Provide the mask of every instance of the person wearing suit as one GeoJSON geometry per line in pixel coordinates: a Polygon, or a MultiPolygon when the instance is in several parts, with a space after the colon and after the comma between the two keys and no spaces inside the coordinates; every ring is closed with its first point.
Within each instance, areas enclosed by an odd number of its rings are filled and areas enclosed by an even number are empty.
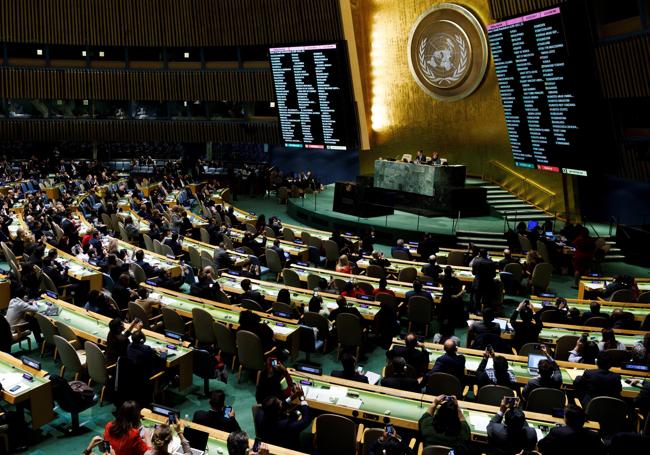
{"type": "Polygon", "coordinates": [[[431,277],[436,284],[440,278],[440,274],[444,271],[437,263],[437,258],[434,253],[428,257],[428,263],[421,268],[422,274],[431,277]]]}
{"type": "Polygon", "coordinates": [[[593,317],[604,317],[609,319],[609,315],[605,314],[601,312],[601,305],[596,301],[592,301],[590,304],[590,310],[582,314],[582,325],[589,319],[593,317]]]}
{"type": "Polygon", "coordinates": [[[576,391],[581,398],[581,402],[585,409],[591,399],[602,396],[606,396],[615,398],[619,398],[622,390],[621,379],[620,375],[609,371],[612,365],[610,357],[607,352],[599,352],[596,362],[597,369],[593,370],[586,370],[583,375],[576,378],[574,382],[574,386],[576,391]]]}
{"type": "Polygon", "coordinates": [[[396,251],[402,251],[406,253],[410,261],[412,258],[408,247],[405,246],[405,243],[403,239],[398,239],[396,245],[397,246],[392,247],[391,250],[391,255],[396,251]]]}
{"type": "Polygon", "coordinates": [[[584,428],[586,418],[584,410],[574,405],[570,405],[565,408],[565,413],[564,417],[565,425],[552,427],[546,437],[539,441],[538,446],[539,451],[544,455],[574,455],[577,453],[586,453],[596,455],[604,455],[606,452],[604,445],[598,433],[584,428]]]}
{"type": "Polygon", "coordinates": [[[258,303],[265,311],[269,309],[270,305],[266,304],[264,298],[260,292],[252,289],[252,285],[250,279],[245,279],[241,281],[241,287],[244,292],[241,296],[241,300],[246,299],[251,300],[258,303]]]}
{"type": "Polygon", "coordinates": [[[524,299],[513,312],[510,318],[510,323],[514,330],[514,338],[512,344],[518,351],[525,343],[538,343],[539,335],[543,327],[542,319],[535,319],[533,309],[528,299],[524,299]],[[519,316],[521,320],[517,320],[519,316]]]}
{"type": "Polygon", "coordinates": [[[147,278],[156,277],[158,276],[163,272],[157,268],[152,266],[148,263],[144,261],[144,250],[138,250],[135,254],[135,259],[134,263],[140,266],[144,271],[147,278]]]}
{"type": "Polygon", "coordinates": [[[273,396],[266,397],[262,402],[262,409],[256,413],[254,418],[255,422],[256,434],[263,441],[270,444],[277,445],[291,449],[298,449],[300,433],[311,424],[310,409],[307,402],[304,398],[304,394],[300,386],[296,385],[289,401],[300,399],[300,405],[290,410],[287,402],[273,396]]]}
{"type": "Polygon", "coordinates": [[[362,328],[367,326],[367,323],[357,308],[352,306],[348,306],[345,296],[340,295],[336,300],[337,308],[331,311],[328,318],[331,322],[335,323],[338,315],[343,313],[347,313],[352,314],[359,318],[362,328]]]}
{"type": "Polygon", "coordinates": [[[464,381],[465,369],[465,356],[457,354],[457,346],[455,340],[449,339],[445,341],[444,346],[445,354],[437,358],[430,373],[440,372],[450,374],[458,378],[461,382],[461,385],[464,381]]]}
{"type": "Polygon", "coordinates": [[[331,372],[331,376],[345,379],[353,381],[365,383],[369,383],[368,378],[364,375],[358,373],[356,368],[357,360],[353,354],[347,352],[342,355],[341,360],[343,370],[334,370],[331,372]]]}
{"type": "Polygon", "coordinates": [[[487,426],[488,443],[492,450],[491,454],[508,455],[518,454],[523,450],[534,450],[537,442],[537,436],[535,430],[529,426],[526,420],[524,412],[519,407],[519,398],[516,399],[514,406],[509,406],[504,396],[501,403],[500,409],[487,426]]]}
{"type": "Polygon", "coordinates": [[[381,382],[381,386],[393,388],[417,393],[421,393],[421,387],[417,379],[406,376],[406,362],[404,358],[400,357],[394,357],[392,361],[393,374],[389,377],[384,377],[381,382]]]}
{"type": "Polygon", "coordinates": [[[183,253],[182,248],[179,242],[178,241],[178,233],[174,232],[171,236],[164,239],[163,244],[168,245],[172,250],[175,256],[181,256],[183,253]]]}
{"type": "Polygon", "coordinates": [[[223,242],[218,244],[218,246],[214,251],[213,258],[217,269],[229,269],[233,267],[234,263],[232,259],[228,253],[223,242]]]}
{"type": "Polygon", "coordinates": [[[431,293],[422,290],[422,283],[418,280],[413,281],[413,290],[409,291],[405,294],[405,301],[408,302],[410,298],[416,296],[420,296],[425,298],[433,303],[433,299],[431,293]]]}
{"type": "Polygon", "coordinates": [[[437,245],[431,233],[425,233],[423,240],[419,242],[417,249],[418,254],[422,258],[426,258],[436,254],[439,250],[437,245]]]}
{"type": "Polygon", "coordinates": [[[235,412],[231,409],[228,416],[225,415],[225,393],[221,390],[215,390],[210,393],[209,403],[211,408],[209,410],[205,411],[200,410],[195,412],[193,416],[193,422],[202,425],[230,433],[234,431],[242,431],[235,417],[235,412]]]}
{"type": "Polygon", "coordinates": [[[276,239],[273,242],[272,246],[270,246],[270,249],[275,251],[278,255],[280,259],[282,267],[283,266],[284,267],[287,260],[287,257],[284,250],[281,246],[280,240],[276,239]]]}
{"type": "Polygon", "coordinates": [[[404,358],[408,365],[412,366],[418,372],[418,376],[422,375],[428,369],[429,359],[429,353],[424,347],[418,343],[417,336],[412,333],[408,333],[405,338],[405,346],[396,346],[392,349],[386,352],[386,356],[389,361],[396,357],[400,357],[404,358]]]}

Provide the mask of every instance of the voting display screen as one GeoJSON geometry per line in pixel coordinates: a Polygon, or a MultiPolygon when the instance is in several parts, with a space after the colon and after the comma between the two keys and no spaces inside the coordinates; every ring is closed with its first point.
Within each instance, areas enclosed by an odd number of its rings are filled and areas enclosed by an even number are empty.
{"type": "Polygon", "coordinates": [[[560,8],[554,8],[488,25],[488,35],[496,70],[514,162],[519,167],[586,176],[587,171],[581,156],[584,152],[584,117],[581,112],[581,100],[576,77],[576,62],[572,61],[565,36],[562,12],[560,8]]]}
{"type": "Polygon", "coordinates": [[[358,146],[358,138],[356,112],[351,94],[349,69],[346,49],[344,43],[325,44],[270,48],[269,53],[284,146],[311,149],[347,150],[358,146]]]}

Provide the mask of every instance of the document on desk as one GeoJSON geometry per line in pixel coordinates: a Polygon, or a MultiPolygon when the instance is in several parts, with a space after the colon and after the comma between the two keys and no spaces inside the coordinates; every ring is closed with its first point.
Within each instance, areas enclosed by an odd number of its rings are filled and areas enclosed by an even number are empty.
{"type": "Polygon", "coordinates": [[[466,359],[465,366],[466,369],[470,371],[476,371],[478,368],[480,364],[480,361],[471,359],[466,359]]]}
{"type": "Polygon", "coordinates": [[[23,378],[21,373],[5,373],[0,375],[0,383],[3,389],[8,392],[14,394],[22,390],[24,386],[23,382],[23,378]],[[18,387],[17,389],[12,391],[13,387],[18,387]]]}
{"type": "Polygon", "coordinates": [[[566,369],[567,374],[569,375],[571,379],[575,381],[576,378],[583,375],[584,371],[585,370],[575,369],[566,369]]]}
{"type": "Polygon", "coordinates": [[[469,423],[474,429],[479,430],[486,431],[488,425],[490,421],[490,417],[484,414],[470,413],[468,417],[469,423]]]}
{"type": "Polygon", "coordinates": [[[359,410],[362,404],[362,400],[361,399],[344,396],[344,397],[339,398],[337,401],[337,405],[359,410]]]}
{"type": "Polygon", "coordinates": [[[378,384],[381,377],[379,374],[369,371],[367,371],[364,375],[368,378],[369,384],[373,385],[378,384]]]}

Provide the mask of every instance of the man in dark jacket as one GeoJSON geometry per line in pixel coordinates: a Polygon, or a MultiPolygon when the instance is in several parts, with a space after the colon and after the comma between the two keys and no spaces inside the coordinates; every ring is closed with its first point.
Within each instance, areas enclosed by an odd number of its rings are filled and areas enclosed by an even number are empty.
{"type": "Polygon", "coordinates": [[[610,357],[607,352],[599,352],[596,363],[598,368],[594,370],[586,370],[583,375],[576,378],[574,382],[575,389],[581,397],[581,402],[585,408],[591,399],[601,396],[606,396],[616,398],[620,398],[622,387],[620,375],[609,371],[612,365],[610,357]]]}
{"type": "Polygon", "coordinates": [[[444,346],[445,353],[437,359],[431,371],[433,373],[440,372],[450,374],[458,378],[462,383],[464,382],[465,368],[465,356],[457,354],[457,346],[454,340],[450,339],[445,341],[444,346]]]}
{"type": "Polygon", "coordinates": [[[227,416],[225,413],[225,393],[220,390],[215,390],[211,392],[209,401],[211,409],[206,411],[195,411],[192,422],[230,433],[234,431],[242,431],[235,417],[235,412],[231,409],[227,416]]]}
{"type": "Polygon", "coordinates": [[[514,405],[509,406],[504,398],[501,403],[500,409],[487,426],[488,443],[491,449],[491,454],[502,454],[504,455],[517,454],[524,450],[533,450],[537,442],[537,436],[535,430],[529,426],[526,420],[524,412],[518,407],[519,403],[517,398],[514,405]]]}
{"type": "Polygon", "coordinates": [[[580,408],[574,405],[569,405],[565,410],[565,415],[564,417],[565,425],[552,427],[548,435],[539,441],[538,448],[543,455],[574,455],[578,453],[583,453],[593,455],[603,455],[606,453],[605,448],[597,432],[591,431],[583,428],[586,418],[584,411],[580,408]]]}
{"type": "Polygon", "coordinates": [[[540,387],[549,388],[560,389],[562,382],[562,375],[559,367],[553,358],[548,353],[545,345],[540,345],[540,350],[546,354],[547,359],[542,359],[538,364],[538,376],[529,380],[529,381],[524,388],[522,394],[523,398],[526,399],[532,391],[540,387]]]}
{"type": "Polygon", "coordinates": [[[291,449],[297,449],[299,446],[299,437],[301,432],[310,425],[311,421],[310,416],[310,410],[308,404],[304,399],[304,395],[300,386],[296,386],[291,396],[291,400],[300,399],[300,404],[289,413],[287,402],[273,396],[265,398],[262,402],[262,409],[256,413],[254,419],[257,436],[267,443],[284,447],[291,449]]]}
{"type": "Polygon", "coordinates": [[[345,379],[353,381],[365,383],[369,383],[368,378],[364,375],[358,373],[356,367],[357,361],[354,355],[348,352],[347,352],[342,355],[341,362],[344,370],[336,370],[332,371],[331,376],[345,379]]]}
{"type": "Polygon", "coordinates": [[[418,393],[421,391],[421,387],[417,380],[417,379],[410,377],[406,375],[406,362],[404,358],[400,357],[395,357],[392,361],[392,367],[393,371],[391,377],[384,377],[381,382],[382,386],[418,393]]]}
{"type": "Polygon", "coordinates": [[[429,354],[425,348],[418,343],[417,335],[410,333],[405,337],[405,346],[395,346],[392,350],[387,351],[386,356],[388,360],[391,360],[395,357],[402,357],[406,360],[407,364],[415,368],[419,375],[423,374],[428,369],[429,359],[429,354]]]}

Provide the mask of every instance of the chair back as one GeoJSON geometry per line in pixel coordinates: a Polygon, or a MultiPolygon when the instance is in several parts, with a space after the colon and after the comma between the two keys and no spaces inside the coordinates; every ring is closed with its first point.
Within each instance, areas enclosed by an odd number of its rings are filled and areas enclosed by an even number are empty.
{"type": "Polygon", "coordinates": [[[102,284],[103,288],[104,288],[110,292],[112,291],[115,284],[114,280],[112,278],[109,274],[105,273],[102,273],[102,284]]]}
{"type": "Polygon", "coordinates": [[[328,239],[322,242],[325,252],[326,257],[328,262],[334,262],[338,261],[339,255],[339,248],[337,243],[332,240],[328,239]]]}
{"type": "Polygon", "coordinates": [[[51,222],[52,227],[54,231],[57,241],[60,240],[64,233],[62,229],[57,223],[53,222],[51,222]]]}
{"type": "Polygon", "coordinates": [[[240,302],[240,306],[248,310],[260,312],[264,312],[261,306],[257,302],[250,299],[242,299],[240,302]]]}
{"type": "Polygon", "coordinates": [[[276,238],[276,235],[274,230],[269,226],[265,226],[264,229],[264,233],[267,238],[276,238]]]}
{"type": "Polygon", "coordinates": [[[497,385],[485,385],[479,389],[476,401],[479,403],[494,406],[499,406],[501,402],[504,397],[514,397],[515,395],[514,391],[508,387],[501,386],[497,385]]]}
{"type": "Polygon", "coordinates": [[[553,271],[553,265],[549,263],[541,263],[536,265],[533,271],[531,279],[531,285],[533,290],[540,291],[545,291],[549,284],[553,271]]]}
{"type": "Polygon", "coordinates": [[[166,331],[171,331],[180,334],[184,334],[186,330],[185,322],[181,316],[173,310],[169,308],[163,306],[161,309],[163,324],[166,331]]]}
{"type": "Polygon", "coordinates": [[[102,213],[101,216],[102,221],[105,226],[109,229],[113,231],[115,230],[115,227],[111,218],[107,213],[102,213]]]}
{"type": "Polygon", "coordinates": [[[367,455],[372,447],[376,443],[379,438],[383,436],[384,430],[380,428],[367,428],[364,430],[362,442],[363,446],[361,455],[367,455]]]}
{"type": "Polygon", "coordinates": [[[51,278],[45,273],[41,271],[40,282],[40,288],[44,291],[50,291],[58,294],[58,289],[51,278]]]}
{"type": "Polygon", "coordinates": [[[234,248],[234,244],[232,240],[229,236],[225,235],[223,237],[223,241],[225,249],[228,250],[233,250],[234,248]]]}
{"type": "Polygon", "coordinates": [[[554,409],[564,408],[566,403],[566,396],[564,391],[552,388],[539,387],[535,389],[528,395],[526,403],[526,411],[536,412],[546,414],[551,414],[554,409]]]}
{"type": "Polygon", "coordinates": [[[421,454],[418,455],[448,455],[451,453],[452,449],[449,447],[438,445],[432,445],[423,448],[421,454]]]}
{"type": "Polygon", "coordinates": [[[628,407],[626,403],[620,399],[609,397],[602,396],[591,399],[586,407],[585,412],[588,419],[599,423],[600,427],[600,435],[606,437],[624,430],[627,423],[628,407]]]}
{"type": "Polygon", "coordinates": [[[408,302],[408,310],[407,312],[409,321],[415,323],[428,324],[433,320],[432,302],[424,297],[420,296],[412,296],[408,302]]]}
{"type": "Polygon", "coordinates": [[[465,262],[465,253],[464,251],[460,251],[454,250],[455,251],[450,251],[447,256],[447,264],[453,266],[464,266],[465,262]]]}
{"type": "Polygon", "coordinates": [[[201,242],[205,243],[210,244],[210,236],[206,228],[200,227],[202,228],[199,228],[201,242]]]}
{"type": "Polygon", "coordinates": [[[405,267],[400,270],[398,276],[398,281],[403,282],[412,283],[416,280],[417,276],[417,269],[414,267],[405,267]]]}
{"type": "Polygon", "coordinates": [[[272,303],[272,312],[274,313],[279,312],[291,315],[291,317],[295,316],[295,311],[293,307],[286,303],[276,301],[272,303]]]}
{"type": "Polygon", "coordinates": [[[595,327],[606,328],[610,326],[611,324],[609,319],[605,317],[601,316],[593,316],[586,320],[583,325],[589,327],[595,327]]]}
{"type": "Polygon", "coordinates": [[[611,361],[613,366],[618,367],[629,363],[632,357],[632,351],[615,349],[606,349],[605,352],[611,361]]]}
{"type": "Polygon", "coordinates": [[[556,319],[558,314],[558,310],[548,310],[546,311],[545,311],[541,314],[540,319],[543,322],[552,322],[556,319]]]}
{"type": "Polygon", "coordinates": [[[366,275],[369,277],[377,278],[381,278],[385,277],[386,274],[384,269],[380,266],[378,265],[372,264],[367,267],[366,271],[366,275]]]}
{"type": "Polygon", "coordinates": [[[265,368],[264,352],[260,338],[252,332],[241,330],[236,333],[237,353],[240,364],[245,368],[256,370],[261,370],[265,368]]]}
{"type": "Polygon", "coordinates": [[[201,268],[202,263],[201,262],[201,255],[198,250],[194,247],[188,244],[187,249],[189,253],[190,261],[191,266],[197,270],[201,268]]]}
{"type": "Polygon", "coordinates": [[[266,262],[267,266],[271,272],[277,274],[281,273],[283,269],[281,259],[276,251],[269,248],[265,250],[266,262]]]}
{"type": "Polygon", "coordinates": [[[213,260],[202,255],[200,259],[201,261],[201,268],[210,267],[215,271],[219,270],[213,260]]]}
{"type": "Polygon", "coordinates": [[[311,235],[309,232],[305,231],[301,231],[300,237],[304,245],[309,245],[311,235]]]}
{"type": "Polygon", "coordinates": [[[308,246],[318,249],[319,254],[322,249],[323,247],[323,241],[318,237],[314,236],[310,236],[308,246]]]}
{"type": "Polygon", "coordinates": [[[523,345],[522,345],[520,349],[518,350],[517,355],[522,356],[527,356],[530,354],[540,355],[544,355],[544,353],[536,347],[540,344],[538,343],[527,343],[523,345]]]}
{"type": "Polygon", "coordinates": [[[339,344],[343,346],[352,347],[361,346],[363,339],[363,334],[361,324],[361,322],[357,316],[347,313],[342,313],[337,315],[336,322],[337,332],[339,344]]]}
{"type": "Polygon", "coordinates": [[[160,254],[161,254],[168,257],[175,257],[174,251],[172,249],[169,245],[162,243],[161,242],[160,250],[160,254]]]}
{"type": "Polygon", "coordinates": [[[397,308],[397,299],[393,296],[389,294],[385,293],[379,293],[375,295],[375,301],[377,301],[381,303],[382,304],[390,305],[396,312],[397,308]]]}
{"type": "Polygon", "coordinates": [[[151,237],[147,234],[143,234],[143,239],[145,244],[145,248],[150,251],[155,252],[153,241],[151,237]]]}
{"type": "Polygon", "coordinates": [[[545,263],[551,263],[550,257],[546,244],[540,240],[537,240],[536,244],[538,255],[542,258],[545,263]]]}
{"type": "Polygon", "coordinates": [[[371,283],[364,281],[359,281],[358,280],[357,285],[366,295],[371,296],[372,296],[374,292],[374,288],[371,283]]]}
{"type": "Polygon", "coordinates": [[[159,240],[155,239],[153,241],[153,251],[158,254],[161,254],[161,250],[162,244],[159,240]]]}
{"type": "MultiPolygon", "coordinates": [[[[411,364],[406,364],[404,371],[405,376],[411,378],[418,379],[418,373],[416,369],[411,364]]],[[[382,377],[387,378],[395,376],[392,362],[389,361],[385,366],[382,373],[382,377]]]]}
{"type": "Polygon", "coordinates": [[[317,287],[318,287],[321,277],[318,275],[313,273],[309,273],[307,277],[307,285],[308,289],[312,290],[317,287]]]}
{"type": "Polygon", "coordinates": [[[54,335],[53,340],[66,371],[75,375],[81,370],[82,366],[76,350],[66,339],[58,335],[54,335]]]}
{"type": "Polygon", "coordinates": [[[135,302],[131,301],[128,304],[128,309],[129,319],[132,321],[136,319],[136,318],[141,320],[144,328],[148,330],[151,328],[149,318],[144,308],[139,304],[135,302]]]}
{"type": "Polygon", "coordinates": [[[322,414],[317,417],[315,423],[316,430],[315,435],[315,445],[320,453],[326,454],[349,455],[355,455],[357,447],[356,436],[357,426],[353,421],[346,417],[333,414],[322,414]]]}
{"type": "Polygon", "coordinates": [[[313,312],[305,311],[302,316],[300,320],[300,324],[305,325],[310,327],[314,327],[318,329],[318,336],[317,336],[319,340],[327,340],[329,333],[329,323],[327,318],[319,313],[313,312]]]}
{"type": "Polygon", "coordinates": [[[505,266],[503,271],[511,274],[512,280],[516,283],[520,283],[522,279],[523,273],[523,266],[519,263],[510,263],[505,266]]]}
{"type": "Polygon", "coordinates": [[[130,263],[129,267],[133,274],[135,281],[139,284],[147,280],[146,275],[144,271],[138,264],[134,263],[130,263]]]}
{"type": "Polygon", "coordinates": [[[43,338],[47,343],[54,344],[54,336],[58,333],[56,327],[52,321],[48,318],[39,313],[35,313],[34,316],[39,326],[43,338]]]}
{"type": "Polygon", "coordinates": [[[644,319],[639,329],[643,331],[650,331],[650,314],[648,314],[644,319]]]}
{"type": "Polygon", "coordinates": [[[610,296],[609,300],[616,302],[633,303],[637,301],[634,292],[630,289],[621,289],[616,291],[610,296]]]}
{"type": "Polygon", "coordinates": [[[57,334],[62,337],[69,342],[75,344],[78,342],[78,338],[72,328],[63,322],[59,321],[56,321],[57,334]]]}
{"type": "Polygon", "coordinates": [[[569,356],[569,352],[576,346],[577,341],[579,338],[578,336],[570,335],[566,335],[557,339],[556,343],[555,354],[555,360],[562,361],[568,361],[569,356]]]}
{"type": "Polygon", "coordinates": [[[336,289],[340,292],[342,292],[345,288],[347,281],[340,278],[334,278],[333,283],[336,289]]]}
{"type": "Polygon", "coordinates": [[[291,287],[301,288],[303,287],[298,273],[291,269],[286,268],[282,270],[282,276],[284,284],[291,287]]]}
{"type": "Polygon", "coordinates": [[[196,340],[199,345],[210,345],[214,344],[216,340],[213,328],[214,319],[212,317],[208,312],[200,308],[192,308],[192,318],[196,340]]]}
{"type": "Polygon", "coordinates": [[[237,353],[237,350],[235,337],[231,329],[223,324],[215,321],[213,325],[213,331],[217,344],[219,351],[227,354],[234,355],[237,353]]]}
{"type": "Polygon", "coordinates": [[[525,253],[533,249],[530,240],[525,235],[519,234],[518,237],[519,242],[522,252],[525,253]]]}
{"type": "Polygon", "coordinates": [[[88,374],[93,381],[101,385],[106,385],[108,382],[108,374],[106,361],[103,351],[94,343],[87,340],[84,344],[84,349],[86,353],[86,358],[88,374]]]}
{"type": "Polygon", "coordinates": [[[453,395],[458,399],[462,399],[462,385],[457,377],[447,373],[438,372],[430,374],[426,388],[426,393],[437,396],[440,395],[453,395]]]}
{"type": "Polygon", "coordinates": [[[650,291],[647,291],[640,294],[637,300],[638,303],[650,303],[650,291]]]}
{"type": "Polygon", "coordinates": [[[411,259],[406,251],[396,249],[391,251],[391,257],[395,259],[401,260],[405,260],[407,261],[411,259]]]}
{"type": "Polygon", "coordinates": [[[286,240],[291,242],[295,241],[295,234],[292,229],[285,227],[284,226],[282,233],[282,235],[285,241],[286,240]]]}

